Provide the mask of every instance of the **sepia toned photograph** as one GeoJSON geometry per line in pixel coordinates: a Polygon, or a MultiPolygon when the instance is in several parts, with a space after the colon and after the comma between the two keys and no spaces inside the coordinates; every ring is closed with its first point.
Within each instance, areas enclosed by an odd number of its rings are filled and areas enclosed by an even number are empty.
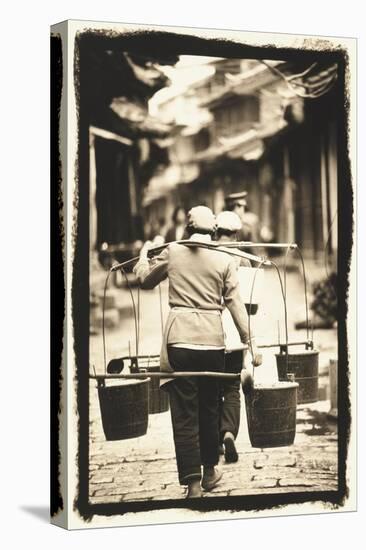
{"type": "MultiPolygon", "coordinates": [[[[335,39],[311,37],[300,41],[251,33],[232,32],[226,40],[221,32],[162,28],[149,28],[74,22],[73,64],[67,67],[67,88],[73,90],[72,117],[68,133],[76,159],[73,166],[70,151],[64,152],[76,175],[73,184],[69,181],[62,208],[70,209],[66,270],[70,275],[70,336],[74,358],[69,380],[75,415],[75,432],[66,436],[75,446],[75,499],[68,503],[78,515],[77,525],[93,526],[94,517],[115,520],[113,525],[214,519],[342,510],[347,504],[353,459],[349,453],[352,372],[347,327],[351,315],[348,300],[352,238],[353,200],[350,152],[350,52],[335,39]]],[[[64,459],[54,464],[54,522],[66,502],[61,503],[64,459]]],[[[65,44],[54,26],[52,52],[61,76],[65,70],[65,44]]],[[[56,81],[54,91],[61,107],[58,131],[62,132],[63,95],[56,81]]],[[[65,161],[60,140],[60,174],[65,161]]],[[[55,449],[62,452],[60,441],[54,441],[55,449]]]]}

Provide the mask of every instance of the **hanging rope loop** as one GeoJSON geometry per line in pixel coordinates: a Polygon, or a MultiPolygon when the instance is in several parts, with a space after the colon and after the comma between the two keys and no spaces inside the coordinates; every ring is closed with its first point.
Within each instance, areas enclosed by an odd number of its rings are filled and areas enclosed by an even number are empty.
{"type": "MultiPolygon", "coordinates": [[[[286,368],[286,372],[288,372],[288,326],[287,309],[286,296],[279,268],[276,263],[270,260],[263,260],[257,267],[254,275],[251,289],[250,300],[250,310],[251,312],[252,303],[255,281],[257,274],[262,265],[266,265],[265,262],[270,262],[271,266],[272,264],[276,270],[279,280],[281,290],[281,294],[283,299],[284,310],[285,332],[285,338],[286,368]]],[[[249,315],[248,318],[249,345],[250,352],[253,358],[253,353],[251,331],[251,315],[249,315]]],[[[255,369],[253,363],[253,380],[254,376],[255,369]]]]}

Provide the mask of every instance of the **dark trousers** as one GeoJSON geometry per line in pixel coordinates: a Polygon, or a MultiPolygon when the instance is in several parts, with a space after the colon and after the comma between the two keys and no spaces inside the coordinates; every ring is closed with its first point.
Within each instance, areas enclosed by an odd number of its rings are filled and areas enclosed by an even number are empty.
{"type": "MultiPolygon", "coordinates": [[[[220,421],[220,443],[222,444],[225,432],[231,432],[236,439],[239,430],[240,422],[240,380],[220,380],[220,399],[219,403],[220,421]]],[[[225,353],[225,372],[232,373],[239,373],[243,367],[244,353],[242,350],[225,353]]]]}
{"type": "MultiPolygon", "coordinates": [[[[170,398],[170,406],[175,448],[179,482],[185,486],[189,480],[201,479],[201,465],[208,466],[215,466],[219,460],[218,452],[219,438],[219,382],[217,378],[193,377],[181,377],[170,382],[166,385],[170,398]]],[[[207,371],[222,372],[224,368],[224,350],[192,350],[184,348],[176,348],[169,346],[168,351],[169,363],[176,372],[192,371],[207,371]]]]}

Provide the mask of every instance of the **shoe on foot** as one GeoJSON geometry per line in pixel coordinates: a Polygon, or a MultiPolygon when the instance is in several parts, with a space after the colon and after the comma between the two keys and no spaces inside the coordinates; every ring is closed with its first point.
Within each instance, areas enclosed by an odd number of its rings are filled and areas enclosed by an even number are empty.
{"type": "Polygon", "coordinates": [[[223,474],[222,471],[218,470],[217,468],[213,468],[211,473],[203,473],[202,484],[202,488],[206,491],[210,491],[218,484],[221,479],[223,474]]]}
{"type": "Polygon", "coordinates": [[[199,482],[195,482],[188,485],[188,489],[186,498],[198,498],[202,497],[202,491],[201,486],[199,482]]]}
{"type": "Polygon", "coordinates": [[[237,462],[239,457],[236,449],[234,437],[230,435],[227,436],[226,435],[224,439],[225,455],[225,461],[228,463],[233,463],[237,462]]]}

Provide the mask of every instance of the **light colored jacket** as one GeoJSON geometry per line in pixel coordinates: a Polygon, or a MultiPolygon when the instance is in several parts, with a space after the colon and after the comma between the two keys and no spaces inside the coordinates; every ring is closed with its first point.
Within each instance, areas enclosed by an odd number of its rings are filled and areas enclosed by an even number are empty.
{"type": "Polygon", "coordinates": [[[248,339],[248,316],[244,305],[241,300],[237,275],[237,264],[231,256],[222,252],[196,247],[194,248],[172,243],[159,256],[151,260],[143,259],[136,264],[134,271],[143,289],[152,289],[168,276],[169,282],[169,303],[171,310],[166,324],[164,345],[175,344],[192,344],[223,347],[225,346],[221,315],[223,301],[230,312],[240,336],[241,342],[246,343],[248,339]]]}
{"type": "MultiPolygon", "coordinates": [[[[242,341],[234,323],[233,318],[228,309],[225,307],[222,313],[222,318],[225,341],[225,348],[227,352],[235,350],[244,349],[244,345],[242,341]]],[[[237,270],[241,267],[251,267],[251,264],[249,260],[243,258],[233,257],[237,270]]],[[[221,245],[225,246],[225,241],[223,241],[221,245]]],[[[242,298],[241,301],[243,303],[242,298]]]]}

